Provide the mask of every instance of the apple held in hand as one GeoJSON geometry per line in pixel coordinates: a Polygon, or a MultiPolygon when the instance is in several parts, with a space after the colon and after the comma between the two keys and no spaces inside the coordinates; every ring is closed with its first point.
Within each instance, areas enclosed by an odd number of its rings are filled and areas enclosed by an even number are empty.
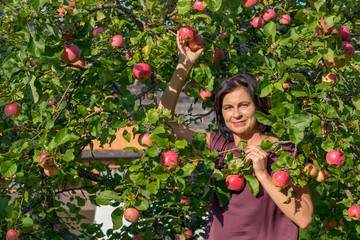
{"type": "Polygon", "coordinates": [[[200,92],[200,99],[201,101],[205,101],[211,98],[212,94],[210,91],[208,91],[204,90],[200,92]]]}
{"type": "Polygon", "coordinates": [[[179,29],[179,34],[182,39],[187,42],[193,40],[195,36],[195,31],[192,27],[188,26],[184,26],[179,29]]]}
{"type": "Polygon", "coordinates": [[[254,6],[259,3],[259,0],[241,0],[241,3],[244,7],[249,8],[254,6]]]}
{"type": "Polygon", "coordinates": [[[272,178],[273,179],[273,183],[278,187],[282,187],[280,188],[286,187],[289,183],[290,177],[288,173],[284,171],[278,171],[276,172],[275,172],[272,178]]]}
{"type": "Polygon", "coordinates": [[[191,201],[189,198],[185,197],[181,199],[180,202],[181,203],[186,205],[186,206],[190,205],[191,201]]]}
{"type": "Polygon", "coordinates": [[[20,108],[18,104],[14,103],[10,104],[6,106],[5,105],[4,111],[5,115],[9,117],[17,117],[20,113],[20,108]]]}
{"type": "Polygon", "coordinates": [[[337,77],[335,73],[327,73],[323,75],[322,78],[322,82],[328,82],[332,84],[335,84],[337,79],[337,77]]]}
{"type": "Polygon", "coordinates": [[[6,236],[6,240],[17,240],[21,239],[18,237],[20,236],[19,232],[12,229],[11,229],[7,232],[6,236]]]}
{"type": "Polygon", "coordinates": [[[165,152],[161,155],[160,160],[161,165],[163,168],[174,169],[178,167],[179,163],[179,158],[177,154],[175,152],[171,151],[166,151],[168,152],[165,152]]]}
{"type": "Polygon", "coordinates": [[[291,17],[289,15],[285,14],[285,15],[280,16],[279,21],[280,25],[281,24],[287,25],[291,23],[291,17]]]}
{"type": "Polygon", "coordinates": [[[128,221],[132,223],[136,223],[139,219],[140,218],[140,214],[138,210],[134,208],[127,208],[124,212],[124,218],[128,221]]]}
{"type": "Polygon", "coordinates": [[[81,53],[81,49],[74,45],[68,45],[64,47],[64,50],[60,56],[62,62],[67,63],[73,63],[79,60],[81,53]]]}
{"type": "Polygon", "coordinates": [[[259,17],[255,17],[252,22],[253,27],[256,28],[262,28],[264,26],[265,22],[263,18],[259,17]]]}
{"type": "Polygon", "coordinates": [[[309,164],[306,165],[304,169],[304,171],[306,175],[306,176],[315,178],[318,174],[318,171],[314,164],[309,163],[309,164]]]}
{"type": "Polygon", "coordinates": [[[110,39],[110,44],[113,45],[111,46],[115,48],[123,46],[124,42],[124,40],[122,36],[120,35],[116,35],[110,39]]]}
{"type": "Polygon", "coordinates": [[[345,157],[343,153],[339,151],[333,150],[329,152],[328,152],[326,156],[326,160],[329,165],[335,168],[340,168],[345,163],[344,159],[345,157]]]}
{"type": "Polygon", "coordinates": [[[149,133],[145,133],[145,134],[140,135],[138,141],[140,145],[146,147],[150,147],[154,146],[155,142],[151,141],[150,139],[150,135],[149,133]]]}
{"type": "Polygon", "coordinates": [[[272,9],[267,9],[263,15],[262,18],[266,21],[271,21],[275,20],[276,16],[275,11],[272,9]]]}
{"type": "Polygon", "coordinates": [[[204,40],[201,35],[195,34],[194,38],[192,40],[188,41],[188,45],[193,52],[195,52],[202,48],[203,48],[204,42],[204,40]]]}
{"type": "Polygon", "coordinates": [[[133,76],[137,79],[142,82],[149,78],[151,75],[151,69],[149,65],[145,63],[139,63],[135,65],[132,71],[133,72],[133,76]]]}
{"type": "Polygon", "coordinates": [[[351,206],[348,210],[348,215],[351,219],[355,220],[359,220],[360,218],[360,206],[358,205],[355,205],[351,206]]]}
{"type": "Polygon", "coordinates": [[[229,190],[234,191],[240,191],[244,188],[245,184],[245,180],[243,176],[241,175],[230,175],[226,177],[226,185],[229,190]]]}

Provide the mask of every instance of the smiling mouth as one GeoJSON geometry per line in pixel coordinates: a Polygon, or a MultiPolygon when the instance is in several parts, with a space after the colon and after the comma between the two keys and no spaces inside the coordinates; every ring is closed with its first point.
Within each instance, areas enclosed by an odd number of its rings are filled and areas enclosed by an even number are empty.
{"type": "Polygon", "coordinates": [[[245,123],[247,121],[240,121],[236,122],[233,122],[234,125],[241,125],[245,123]]]}

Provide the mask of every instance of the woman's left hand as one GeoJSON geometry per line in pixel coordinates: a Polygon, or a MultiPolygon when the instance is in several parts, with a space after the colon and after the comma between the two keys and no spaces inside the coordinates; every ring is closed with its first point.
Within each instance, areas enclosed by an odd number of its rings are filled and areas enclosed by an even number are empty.
{"type": "Polygon", "coordinates": [[[258,146],[247,146],[247,148],[245,151],[246,156],[245,159],[247,161],[252,160],[253,164],[253,170],[255,175],[258,179],[262,178],[267,175],[268,175],[267,164],[268,158],[268,154],[258,146]]]}

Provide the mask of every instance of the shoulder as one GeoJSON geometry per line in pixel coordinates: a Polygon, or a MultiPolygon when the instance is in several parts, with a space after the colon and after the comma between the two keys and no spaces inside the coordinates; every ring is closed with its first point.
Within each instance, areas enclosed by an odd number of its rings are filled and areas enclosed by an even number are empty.
{"type": "Polygon", "coordinates": [[[211,132],[210,135],[210,140],[209,145],[210,151],[217,150],[222,150],[224,145],[226,145],[229,141],[220,133],[215,132],[211,132]]]}

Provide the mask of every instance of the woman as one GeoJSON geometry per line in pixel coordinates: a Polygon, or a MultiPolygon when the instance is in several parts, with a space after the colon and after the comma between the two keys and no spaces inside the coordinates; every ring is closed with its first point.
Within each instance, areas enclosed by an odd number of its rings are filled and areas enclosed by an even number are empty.
{"type": "MultiPolygon", "coordinates": [[[[205,239],[211,240],[224,239],[228,240],[249,239],[285,239],[283,240],[298,239],[298,227],[305,228],[312,222],[313,207],[308,186],[293,185],[293,195],[289,204],[284,204],[287,198],[286,194],[273,184],[271,176],[272,172],[270,165],[278,160],[278,155],[262,150],[259,146],[262,140],[277,141],[278,139],[264,134],[266,127],[258,123],[255,117],[255,110],[266,112],[266,101],[256,96],[257,82],[245,74],[238,74],[222,82],[216,92],[214,104],[218,126],[221,133],[205,133],[208,147],[212,150],[222,151],[235,148],[241,140],[248,141],[248,146],[245,152],[247,160],[251,160],[253,165],[253,173],[257,178],[260,184],[260,190],[257,196],[251,195],[248,185],[239,193],[232,193],[229,204],[224,207],[220,207],[215,195],[211,201],[210,221],[207,227],[205,239]]],[[[192,52],[177,34],[177,41],[179,56],[179,63],[159,103],[159,108],[169,108],[173,114],[182,87],[191,68],[204,49],[192,52]]],[[[177,137],[191,142],[193,134],[197,131],[186,126],[174,126],[173,130],[177,137]]],[[[284,151],[293,152],[295,147],[291,144],[282,145],[284,151]]],[[[217,164],[222,164],[224,154],[217,159],[217,164]]],[[[234,154],[239,156],[237,152],[234,154]]]]}

